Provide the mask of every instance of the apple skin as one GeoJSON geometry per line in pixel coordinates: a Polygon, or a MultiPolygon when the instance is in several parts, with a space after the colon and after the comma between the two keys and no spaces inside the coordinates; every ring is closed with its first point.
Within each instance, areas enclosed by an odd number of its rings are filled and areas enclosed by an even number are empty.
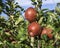
{"type": "Polygon", "coordinates": [[[51,34],[49,34],[47,35],[49,39],[52,39],[53,37],[53,35],[51,34]]]}
{"type": "Polygon", "coordinates": [[[37,12],[33,7],[29,7],[25,12],[25,18],[30,22],[32,22],[36,20],[37,12]]]}
{"type": "Polygon", "coordinates": [[[29,32],[29,36],[33,37],[37,35],[36,34],[32,32],[29,32]]]}
{"type": "Polygon", "coordinates": [[[28,29],[28,33],[31,37],[38,36],[40,33],[41,29],[40,24],[39,24],[36,22],[31,22],[33,23],[29,24],[28,29]]]}
{"type": "Polygon", "coordinates": [[[42,31],[41,35],[46,34],[46,35],[52,33],[52,29],[48,28],[43,28],[42,31]]]}
{"type": "Polygon", "coordinates": [[[48,28],[43,28],[41,34],[41,36],[45,34],[46,35],[51,39],[53,37],[52,33],[52,29],[48,28]]]}

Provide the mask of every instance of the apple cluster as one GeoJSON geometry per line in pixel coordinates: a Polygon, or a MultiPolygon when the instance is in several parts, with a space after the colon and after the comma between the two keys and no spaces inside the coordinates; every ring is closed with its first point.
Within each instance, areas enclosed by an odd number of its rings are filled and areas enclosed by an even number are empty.
{"type": "Polygon", "coordinates": [[[52,38],[53,35],[51,34],[52,30],[49,28],[43,28],[45,27],[41,28],[41,25],[37,22],[36,21],[37,15],[37,11],[34,9],[36,8],[30,7],[25,11],[25,17],[30,23],[28,26],[28,32],[29,36],[33,37],[46,34],[49,38],[52,38]]]}

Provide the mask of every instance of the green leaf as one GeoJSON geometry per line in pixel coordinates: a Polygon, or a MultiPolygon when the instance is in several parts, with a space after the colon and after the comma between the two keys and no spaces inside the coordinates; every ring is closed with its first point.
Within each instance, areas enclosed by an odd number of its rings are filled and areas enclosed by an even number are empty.
{"type": "Polygon", "coordinates": [[[41,38],[46,41],[47,41],[47,35],[44,34],[44,36],[43,34],[41,38]]]}
{"type": "Polygon", "coordinates": [[[41,17],[38,22],[40,25],[42,23],[43,19],[43,17],[41,17]]]}
{"type": "Polygon", "coordinates": [[[57,13],[58,14],[60,15],[60,8],[56,7],[55,10],[57,13]]]}
{"type": "Polygon", "coordinates": [[[4,43],[0,41],[0,45],[2,45],[4,43]]]}
{"type": "Polygon", "coordinates": [[[26,34],[25,29],[21,27],[19,31],[18,29],[18,32],[17,39],[22,40],[22,41],[26,39],[26,34]]]}
{"type": "Polygon", "coordinates": [[[16,25],[23,21],[24,21],[23,17],[20,16],[16,21],[15,24],[16,25]]]}
{"type": "Polygon", "coordinates": [[[35,2],[35,0],[32,0],[30,1],[35,2]]]}
{"type": "Polygon", "coordinates": [[[8,32],[6,32],[4,33],[8,36],[10,36],[12,35],[8,32]]]}

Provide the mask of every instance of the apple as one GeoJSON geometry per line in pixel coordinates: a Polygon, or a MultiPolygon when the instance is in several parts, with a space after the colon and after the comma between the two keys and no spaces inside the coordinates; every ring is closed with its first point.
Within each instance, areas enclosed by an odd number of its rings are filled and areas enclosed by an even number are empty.
{"type": "Polygon", "coordinates": [[[29,7],[25,12],[25,18],[30,22],[32,22],[36,20],[37,12],[33,7],[29,7]]]}
{"type": "Polygon", "coordinates": [[[29,24],[28,29],[28,34],[33,37],[39,35],[41,30],[40,24],[39,24],[36,22],[31,22],[33,23],[29,24]]]}

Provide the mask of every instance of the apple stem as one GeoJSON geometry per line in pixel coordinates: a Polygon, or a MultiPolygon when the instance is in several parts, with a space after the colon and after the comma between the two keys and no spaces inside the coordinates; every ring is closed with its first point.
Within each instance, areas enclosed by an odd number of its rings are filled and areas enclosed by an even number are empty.
{"type": "Polygon", "coordinates": [[[31,37],[31,46],[34,48],[34,37],[31,37]]]}

